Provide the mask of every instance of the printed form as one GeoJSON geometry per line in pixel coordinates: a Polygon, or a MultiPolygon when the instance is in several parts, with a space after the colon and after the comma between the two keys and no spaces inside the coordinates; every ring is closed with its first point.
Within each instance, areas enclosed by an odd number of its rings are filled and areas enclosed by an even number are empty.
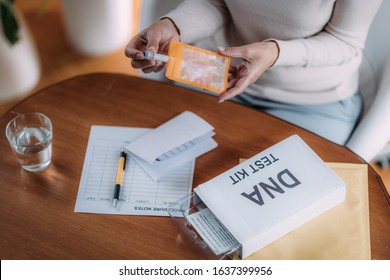
{"type": "Polygon", "coordinates": [[[177,200],[185,196],[191,192],[194,170],[195,159],[176,168],[156,181],[151,179],[136,162],[129,152],[126,161],[124,176],[118,204],[114,209],[113,202],[115,185],[115,181],[120,153],[123,148],[132,141],[150,131],[150,129],[109,126],[92,126],[91,129],[75,207],[75,212],[80,212],[106,214],[144,215],[161,216],[168,216],[168,211],[174,212],[174,205],[177,200]]]}

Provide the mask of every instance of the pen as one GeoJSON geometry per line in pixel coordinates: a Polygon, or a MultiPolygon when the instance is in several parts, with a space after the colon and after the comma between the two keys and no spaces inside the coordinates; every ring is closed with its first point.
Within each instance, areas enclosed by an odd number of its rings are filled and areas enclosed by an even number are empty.
{"type": "Polygon", "coordinates": [[[116,180],[115,189],[114,193],[113,204],[114,208],[115,208],[119,199],[120,195],[120,190],[122,183],[123,178],[123,174],[125,170],[126,161],[127,155],[125,151],[123,150],[122,149],[120,156],[118,164],[116,180]]]}

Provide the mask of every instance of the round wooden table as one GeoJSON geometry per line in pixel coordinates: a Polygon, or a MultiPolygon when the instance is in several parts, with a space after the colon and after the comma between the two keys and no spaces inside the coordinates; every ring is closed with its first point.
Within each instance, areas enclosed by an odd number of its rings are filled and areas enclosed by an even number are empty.
{"type": "MultiPolygon", "coordinates": [[[[364,163],[359,157],[345,147],[339,146],[298,127],[263,113],[232,102],[217,103],[214,96],[172,85],[120,74],[97,73],[79,76],[51,86],[38,92],[20,103],[0,118],[0,219],[0,258],[5,259],[201,259],[205,257],[190,249],[181,239],[176,226],[169,217],[161,217],[85,214],[75,213],[74,208],[90,129],[91,125],[104,125],[153,128],[186,110],[194,112],[215,127],[216,134],[215,139],[219,144],[218,148],[197,158],[193,186],[197,186],[236,165],[239,158],[249,158],[268,147],[293,134],[298,134],[324,161],[335,162],[364,163]],[[4,134],[6,124],[19,113],[37,111],[49,116],[53,124],[53,160],[49,168],[41,173],[31,173],[23,170],[14,157],[4,134]]],[[[389,197],[379,177],[371,167],[368,167],[371,245],[372,259],[390,259],[390,214],[389,197]]]]}

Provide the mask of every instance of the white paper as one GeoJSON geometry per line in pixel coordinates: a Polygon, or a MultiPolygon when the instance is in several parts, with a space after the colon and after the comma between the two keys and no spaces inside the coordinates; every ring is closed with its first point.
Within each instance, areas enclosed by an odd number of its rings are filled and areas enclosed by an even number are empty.
{"type": "Polygon", "coordinates": [[[209,247],[216,255],[222,254],[230,251],[236,248],[239,244],[237,241],[225,227],[215,216],[208,208],[206,208],[187,216],[188,220],[197,232],[198,232],[209,247]]]}
{"type": "Polygon", "coordinates": [[[130,143],[125,147],[134,157],[147,174],[154,180],[158,180],[162,176],[171,170],[185,163],[193,160],[197,157],[217,147],[217,143],[211,138],[215,134],[211,125],[198,116],[190,112],[186,111],[156,128],[143,135],[130,143]]]}
{"type": "Polygon", "coordinates": [[[210,138],[204,141],[203,141],[201,145],[196,145],[187,150],[184,151],[178,154],[173,157],[163,161],[157,162],[150,164],[146,162],[140,158],[134,155],[133,156],[136,161],[151,178],[153,180],[157,180],[163,176],[164,174],[168,174],[171,170],[188,162],[188,161],[192,161],[197,157],[213,149],[217,146],[216,142],[210,138]]]}
{"type": "Polygon", "coordinates": [[[168,211],[177,200],[191,192],[195,160],[186,163],[173,170],[156,182],[152,180],[135,161],[133,157],[128,154],[120,196],[120,200],[115,209],[113,206],[113,199],[115,182],[118,163],[120,152],[123,147],[135,139],[150,131],[150,129],[106,126],[92,126],[91,129],[77,198],[75,208],[75,212],[82,212],[108,214],[149,215],[168,216],[168,211]]]}

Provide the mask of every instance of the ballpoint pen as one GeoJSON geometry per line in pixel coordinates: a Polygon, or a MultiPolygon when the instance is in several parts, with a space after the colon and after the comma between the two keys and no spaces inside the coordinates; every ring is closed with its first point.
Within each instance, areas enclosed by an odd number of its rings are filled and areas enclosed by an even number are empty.
{"type": "Polygon", "coordinates": [[[127,154],[126,153],[124,150],[122,150],[120,156],[118,164],[116,180],[115,188],[114,192],[113,205],[115,209],[120,196],[120,189],[122,185],[123,178],[123,174],[125,170],[127,154]]]}

